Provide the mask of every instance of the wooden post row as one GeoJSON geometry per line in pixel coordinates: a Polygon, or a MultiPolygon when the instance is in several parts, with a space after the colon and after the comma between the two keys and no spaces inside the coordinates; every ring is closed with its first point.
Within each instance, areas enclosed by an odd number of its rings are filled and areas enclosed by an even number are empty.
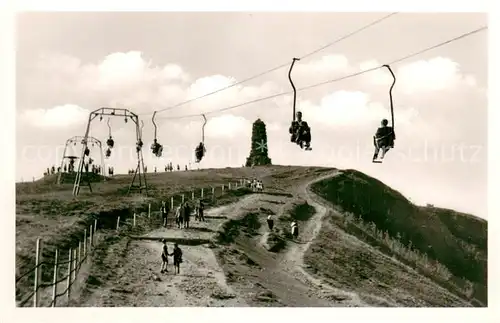
{"type": "Polygon", "coordinates": [[[33,302],[33,307],[38,307],[39,295],[38,291],[38,287],[40,282],[40,275],[41,273],[39,264],[41,263],[40,254],[40,248],[41,240],[39,237],[36,241],[36,246],[35,263],[36,267],[35,272],[34,289],[33,302]]]}
{"type": "Polygon", "coordinates": [[[85,229],[84,236],[84,247],[83,245],[84,258],[87,254],[87,229],[85,229]]]}
{"type": "Polygon", "coordinates": [[[117,219],[116,230],[119,230],[120,218],[120,216],[118,216],[117,219]]]}
{"type": "Polygon", "coordinates": [[[90,231],[89,229],[90,234],[89,239],[89,250],[90,252],[92,248],[93,234],[93,227],[94,226],[90,225],[90,231]]]}
{"type": "Polygon", "coordinates": [[[56,307],[56,301],[57,289],[58,269],[58,250],[56,249],[55,254],[54,261],[54,265],[53,284],[52,297],[51,304],[52,302],[52,307],[56,307]]]}
{"type": "Polygon", "coordinates": [[[71,279],[72,261],[72,250],[70,247],[69,252],[68,259],[68,263],[67,282],[67,302],[69,302],[71,295],[71,279]]]}
{"type": "Polygon", "coordinates": [[[201,197],[203,200],[204,196],[204,190],[205,189],[201,188],[201,197]]]}
{"type": "Polygon", "coordinates": [[[136,224],[136,213],[134,213],[133,216],[133,225],[135,228],[136,224]]]}
{"type": "Polygon", "coordinates": [[[77,266],[78,270],[80,269],[81,265],[81,261],[82,257],[81,252],[81,241],[79,241],[78,248],[78,262],[77,266]]]}
{"type": "Polygon", "coordinates": [[[73,270],[72,277],[73,275],[72,281],[74,282],[76,279],[77,263],[77,248],[73,249],[73,270]]]}
{"type": "Polygon", "coordinates": [[[172,195],[171,200],[171,208],[173,211],[174,207],[174,198],[172,195]]]}

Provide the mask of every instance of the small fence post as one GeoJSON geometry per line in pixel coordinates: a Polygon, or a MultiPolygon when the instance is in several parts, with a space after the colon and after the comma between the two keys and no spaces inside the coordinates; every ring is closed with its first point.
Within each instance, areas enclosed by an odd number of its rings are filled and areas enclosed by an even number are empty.
{"type": "Polygon", "coordinates": [[[71,279],[72,261],[72,250],[70,247],[69,251],[68,260],[68,266],[67,285],[67,300],[68,304],[71,296],[71,283],[72,285],[71,279]]]}
{"type": "Polygon", "coordinates": [[[97,219],[95,219],[94,222],[93,233],[93,237],[92,235],[93,239],[93,245],[95,244],[97,239],[96,235],[97,227],[97,219]]]}
{"type": "Polygon", "coordinates": [[[40,248],[41,240],[39,237],[36,241],[36,246],[35,263],[36,267],[35,272],[34,289],[33,302],[33,307],[38,307],[39,295],[38,291],[38,287],[40,282],[40,265],[41,261],[40,256],[40,248]]]}
{"type": "Polygon", "coordinates": [[[182,203],[184,203],[185,199],[185,195],[183,193],[181,199],[182,197],[182,203]]]}
{"type": "Polygon", "coordinates": [[[228,190],[231,190],[231,183],[228,183],[228,190]]]}
{"type": "Polygon", "coordinates": [[[151,212],[151,203],[149,203],[148,208],[148,218],[150,218],[151,212]]]}
{"type": "Polygon", "coordinates": [[[93,225],[89,225],[91,226],[88,228],[90,228],[89,233],[90,231],[89,240],[89,251],[92,250],[92,246],[93,234],[93,225]]]}
{"type": "Polygon", "coordinates": [[[83,249],[84,257],[86,257],[87,253],[87,229],[85,229],[84,236],[84,240],[83,249]]]}
{"type": "Polygon", "coordinates": [[[77,266],[78,270],[80,269],[81,265],[81,257],[82,259],[81,252],[81,241],[79,241],[78,250],[78,262],[77,266]]]}
{"type": "Polygon", "coordinates": [[[225,186],[223,183],[222,188],[222,192],[224,192],[225,186]]]}
{"type": "Polygon", "coordinates": [[[120,218],[120,216],[118,216],[117,219],[116,230],[119,230],[120,218]]]}
{"type": "Polygon", "coordinates": [[[171,209],[174,209],[174,198],[172,195],[171,200],[171,209]]]}
{"type": "Polygon", "coordinates": [[[204,190],[205,189],[201,188],[201,199],[205,198],[204,197],[204,190]]]}
{"type": "Polygon", "coordinates": [[[133,225],[135,228],[136,224],[136,213],[134,213],[133,216],[133,225]]]}
{"type": "Polygon", "coordinates": [[[212,194],[212,196],[215,196],[215,187],[213,187],[211,188],[212,194]]]}
{"type": "Polygon", "coordinates": [[[77,249],[75,249],[77,248],[73,249],[73,274],[72,272],[73,279],[73,283],[76,279],[77,263],[77,249]]]}
{"type": "Polygon", "coordinates": [[[55,252],[54,263],[54,270],[53,281],[52,300],[52,307],[56,307],[57,284],[58,276],[58,251],[57,248],[55,252]]]}
{"type": "Polygon", "coordinates": [[[196,199],[195,198],[195,191],[193,191],[192,194],[192,200],[196,199]]]}

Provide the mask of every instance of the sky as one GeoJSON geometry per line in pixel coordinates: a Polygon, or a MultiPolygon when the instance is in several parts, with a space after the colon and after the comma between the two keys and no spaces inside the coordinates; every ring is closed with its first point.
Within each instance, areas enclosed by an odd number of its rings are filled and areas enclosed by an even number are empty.
{"type": "MultiPolygon", "coordinates": [[[[154,134],[150,113],[219,89],[280,65],[291,63],[293,57],[301,57],[384,16],[389,13],[22,13],[17,19],[16,118],[17,162],[16,179],[25,181],[40,177],[47,167],[60,164],[66,139],[84,134],[90,112],[104,106],[130,109],[143,120],[144,160],[150,172],[156,165],[161,171],[168,162],[200,168],[241,166],[249,154],[252,123],[259,117],[267,124],[269,154],[273,164],[324,166],[356,169],[375,177],[402,193],[413,202],[451,208],[487,218],[487,30],[392,65],[398,80],[393,91],[396,137],[395,149],[389,152],[383,164],[372,164],[372,137],[382,118],[390,119],[388,90],[392,80],[386,69],[382,69],[301,91],[297,95],[297,108],[312,128],[312,151],[303,151],[289,141],[288,128],[292,113],[292,95],[285,95],[221,112],[217,110],[275,94],[291,91],[287,66],[221,92],[157,114],[158,140],[164,147],[164,157],[156,158],[149,150],[154,134]],[[205,113],[208,120],[205,130],[206,158],[199,164],[194,165],[194,149],[200,140],[203,121],[200,113],[205,113]]],[[[380,23],[297,62],[292,74],[296,87],[300,88],[338,78],[390,62],[486,25],[488,15],[465,13],[399,13],[380,23]]],[[[116,117],[109,121],[116,145],[106,165],[114,166],[116,174],[136,166],[134,125],[116,117]]],[[[97,119],[91,123],[91,135],[104,143],[108,135],[107,119],[97,119]]],[[[68,147],[67,154],[80,154],[81,145],[68,147]]],[[[99,149],[91,146],[91,155],[100,160],[99,149]]]]}

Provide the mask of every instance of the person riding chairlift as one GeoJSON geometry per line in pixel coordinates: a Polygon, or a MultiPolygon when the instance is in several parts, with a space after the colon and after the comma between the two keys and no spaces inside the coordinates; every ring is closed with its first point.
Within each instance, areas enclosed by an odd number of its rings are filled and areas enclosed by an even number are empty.
{"type": "Polygon", "coordinates": [[[302,121],[302,114],[299,110],[296,114],[297,120],[292,122],[292,124],[289,129],[290,134],[292,134],[291,141],[297,143],[303,149],[305,145],[305,150],[313,150],[310,146],[311,138],[311,130],[306,121],[302,121]]]}
{"type": "Polygon", "coordinates": [[[204,156],[205,150],[205,148],[202,142],[200,142],[198,146],[197,146],[195,150],[196,162],[200,162],[204,156]]]}
{"type": "Polygon", "coordinates": [[[395,134],[392,127],[388,127],[388,120],[384,118],[381,122],[381,127],[378,128],[374,137],[374,143],[375,149],[373,157],[373,163],[377,160],[380,150],[383,152],[379,155],[382,160],[389,149],[394,147],[394,140],[396,139],[395,134]]]}
{"type": "Polygon", "coordinates": [[[163,148],[162,145],[157,142],[157,138],[156,140],[155,138],[151,146],[151,149],[154,155],[158,157],[161,157],[163,148]]]}

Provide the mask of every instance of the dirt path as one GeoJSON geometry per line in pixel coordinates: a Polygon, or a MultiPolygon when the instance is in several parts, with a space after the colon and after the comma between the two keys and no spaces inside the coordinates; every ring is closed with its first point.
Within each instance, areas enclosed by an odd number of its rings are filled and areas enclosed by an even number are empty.
{"type": "Polygon", "coordinates": [[[291,245],[288,249],[285,255],[284,260],[281,264],[284,269],[292,272],[295,278],[314,286],[319,289],[325,297],[344,302],[344,306],[355,306],[359,307],[368,305],[362,301],[358,294],[341,290],[333,287],[312,276],[304,270],[304,255],[310,247],[311,243],[315,240],[321,229],[324,217],[327,213],[327,208],[314,200],[311,195],[312,193],[309,189],[310,185],[321,180],[334,176],[339,173],[337,171],[317,178],[312,181],[306,183],[300,187],[299,191],[305,198],[308,204],[314,207],[316,211],[314,215],[300,228],[300,240],[304,243],[296,243],[291,245]]]}
{"type": "MultiPolygon", "coordinates": [[[[272,254],[265,249],[268,233],[267,229],[263,227],[258,231],[258,238],[244,237],[238,238],[235,244],[236,248],[231,250],[224,256],[232,264],[224,266],[227,274],[231,276],[252,277],[241,282],[234,282],[237,287],[244,292],[252,294],[251,290],[260,287],[262,293],[272,295],[274,306],[307,306],[311,307],[326,306],[330,307],[335,306],[370,306],[361,300],[357,294],[334,288],[309,275],[303,268],[303,256],[321,229],[322,221],[327,211],[325,207],[313,201],[309,196],[308,188],[310,184],[336,174],[331,173],[306,183],[298,188],[297,193],[305,197],[309,204],[315,207],[316,212],[300,229],[300,242],[289,241],[287,249],[281,254],[272,254]],[[247,261],[242,263],[238,261],[242,254],[247,261]],[[250,285],[250,288],[245,288],[245,285],[250,285]]],[[[262,306],[263,304],[254,299],[250,300],[251,306],[262,306]]],[[[277,208],[278,217],[284,210],[284,204],[277,208]]],[[[265,205],[261,200],[259,204],[269,208],[269,204],[265,205]]]]}
{"type": "MultiPolygon", "coordinates": [[[[140,307],[169,306],[247,306],[246,302],[231,289],[226,282],[224,273],[218,264],[216,257],[209,244],[194,246],[181,245],[183,252],[183,261],[180,275],[174,275],[171,260],[168,268],[169,272],[164,274],[160,273],[161,262],[160,257],[162,250],[161,238],[208,239],[214,236],[221,224],[229,218],[237,215],[239,210],[243,210],[249,205],[256,202],[258,195],[250,195],[233,204],[208,210],[207,217],[216,216],[216,220],[208,217],[206,222],[196,222],[192,221],[190,229],[185,230],[172,227],[158,229],[142,237],[155,240],[133,240],[129,244],[124,266],[118,269],[117,281],[110,282],[91,295],[81,306],[136,306],[140,307]]],[[[173,244],[168,243],[169,251],[172,251],[173,244]]]]}
{"type": "MultiPolygon", "coordinates": [[[[300,229],[300,239],[304,243],[290,242],[282,253],[273,253],[266,250],[261,242],[266,238],[267,230],[263,224],[254,235],[240,233],[230,246],[218,246],[208,243],[193,245],[194,240],[213,240],[223,223],[231,219],[240,219],[251,212],[258,212],[264,208],[273,212],[278,216],[284,212],[285,204],[290,202],[290,197],[261,194],[249,195],[232,204],[207,210],[207,222],[192,221],[190,229],[160,228],[140,238],[149,240],[134,240],[130,242],[124,265],[117,269],[116,280],[110,282],[93,292],[81,306],[138,306],[142,307],[165,306],[293,306],[323,307],[342,306],[369,306],[356,294],[331,287],[308,274],[303,268],[303,256],[320,230],[327,209],[312,199],[308,190],[309,185],[315,182],[335,175],[331,173],[306,183],[297,188],[297,193],[305,197],[309,204],[316,208],[316,212],[300,229]],[[169,273],[160,274],[161,238],[174,239],[192,239],[190,245],[180,244],[183,251],[183,262],[180,275],[174,275],[173,266],[169,264],[169,273]]],[[[259,214],[259,222],[264,224],[266,215],[259,214]]],[[[173,244],[168,242],[169,250],[173,249],[173,244]]]]}

